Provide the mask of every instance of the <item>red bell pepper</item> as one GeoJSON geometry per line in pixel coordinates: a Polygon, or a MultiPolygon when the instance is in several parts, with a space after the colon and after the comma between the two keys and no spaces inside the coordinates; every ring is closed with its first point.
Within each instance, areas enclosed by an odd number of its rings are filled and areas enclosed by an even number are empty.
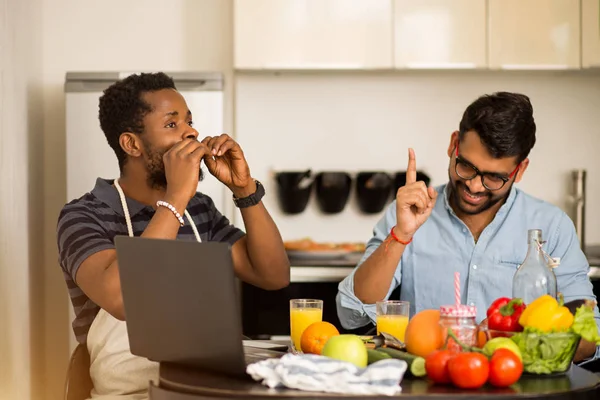
{"type": "Polygon", "coordinates": [[[495,300],[487,310],[488,324],[488,329],[493,330],[512,332],[519,332],[523,330],[523,328],[518,322],[520,316],[527,306],[520,298],[511,299],[506,297],[502,297],[495,300]]]}

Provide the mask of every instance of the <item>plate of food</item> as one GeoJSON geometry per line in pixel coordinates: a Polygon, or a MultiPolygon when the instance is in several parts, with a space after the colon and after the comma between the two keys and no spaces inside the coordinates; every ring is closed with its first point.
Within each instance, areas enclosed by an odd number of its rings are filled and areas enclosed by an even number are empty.
{"type": "Polygon", "coordinates": [[[365,248],[365,245],[361,243],[352,243],[346,242],[342,243],[322,242],[316,242],[309,238],[305,238],[299,240],[283,242],[289,257],[300,259],[314,260],[315,259],[321,260],[326,259],[337,259],[346,257],[346,256],[364,252],[365,248]]]}
{"type": "Polygon", "coordinates": [[[287,253],[290,258],[298,259],[313,260],[331,260],[343,258],[349,254],[347,251],[340,250],[320,251],[312,251],[292,250],[288,250],[287,253]]]}

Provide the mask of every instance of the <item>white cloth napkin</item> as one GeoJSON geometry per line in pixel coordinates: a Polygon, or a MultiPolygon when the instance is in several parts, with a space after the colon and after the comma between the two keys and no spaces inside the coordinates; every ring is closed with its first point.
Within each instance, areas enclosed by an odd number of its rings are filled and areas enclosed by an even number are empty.
{"type": "Polygon", "coordinates": [[[327,392],[345,394],[363,394],[394,395],[401,391],[400,383],[408,366],[405,361],[396,359],[387,359],[378,361],[364,368],[359,368],[351,363],[317,355],[307,354],[296,355],[289,353],[280,358],[262,360],[247,366],[247,373],[255,380],[271,388],[284,387],[308,391],[327,392]]]}

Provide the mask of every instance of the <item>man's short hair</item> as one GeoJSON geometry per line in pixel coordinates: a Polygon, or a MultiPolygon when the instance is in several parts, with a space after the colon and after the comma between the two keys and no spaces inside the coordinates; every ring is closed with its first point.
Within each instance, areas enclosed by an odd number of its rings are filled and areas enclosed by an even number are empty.
{"type": "Polygon", "coordinates": [[[525,159],[535,144],[536,125],[533,116],[533,108],[528,97],[520,93],[498,92],[491,95],[485,95],[480,97],[467,107],[460,122],[459,133],[459,139],[462,140],[466,132],[473,131],[478,134],[483,144],[494,158],[500,158],[516,156],[519,163],[525,159]]]}
{"type": "Polygon", "coordinates": [[[104,91],[99,102],[99,118],[101,127],[109,144],[117,156],[120,170],[122,171],[127,159],[126,154],[121,147],[119,141],[120,135],[125,132],[140,134],[144,132],[143,117],[152,110],[151,106],[143,100],[143,94],[164,89],[175,89],[174,79],[161,72],[157,73],[142,73],[138,75],[131,75],[113,84],[104,91]]]}

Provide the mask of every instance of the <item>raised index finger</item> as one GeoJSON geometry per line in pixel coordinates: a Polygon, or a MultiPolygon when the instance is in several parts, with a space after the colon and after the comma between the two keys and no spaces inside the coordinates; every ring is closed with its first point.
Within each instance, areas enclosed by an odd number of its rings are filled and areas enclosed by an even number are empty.
{"type": "Polygon", "coordinates": [[[406,185],[417,182],[416,176],[417,176],[416,164],[416,160],[414,150],[411,148],[409,148],[409,157],[407,170],[406,175],[406,185]]]}

